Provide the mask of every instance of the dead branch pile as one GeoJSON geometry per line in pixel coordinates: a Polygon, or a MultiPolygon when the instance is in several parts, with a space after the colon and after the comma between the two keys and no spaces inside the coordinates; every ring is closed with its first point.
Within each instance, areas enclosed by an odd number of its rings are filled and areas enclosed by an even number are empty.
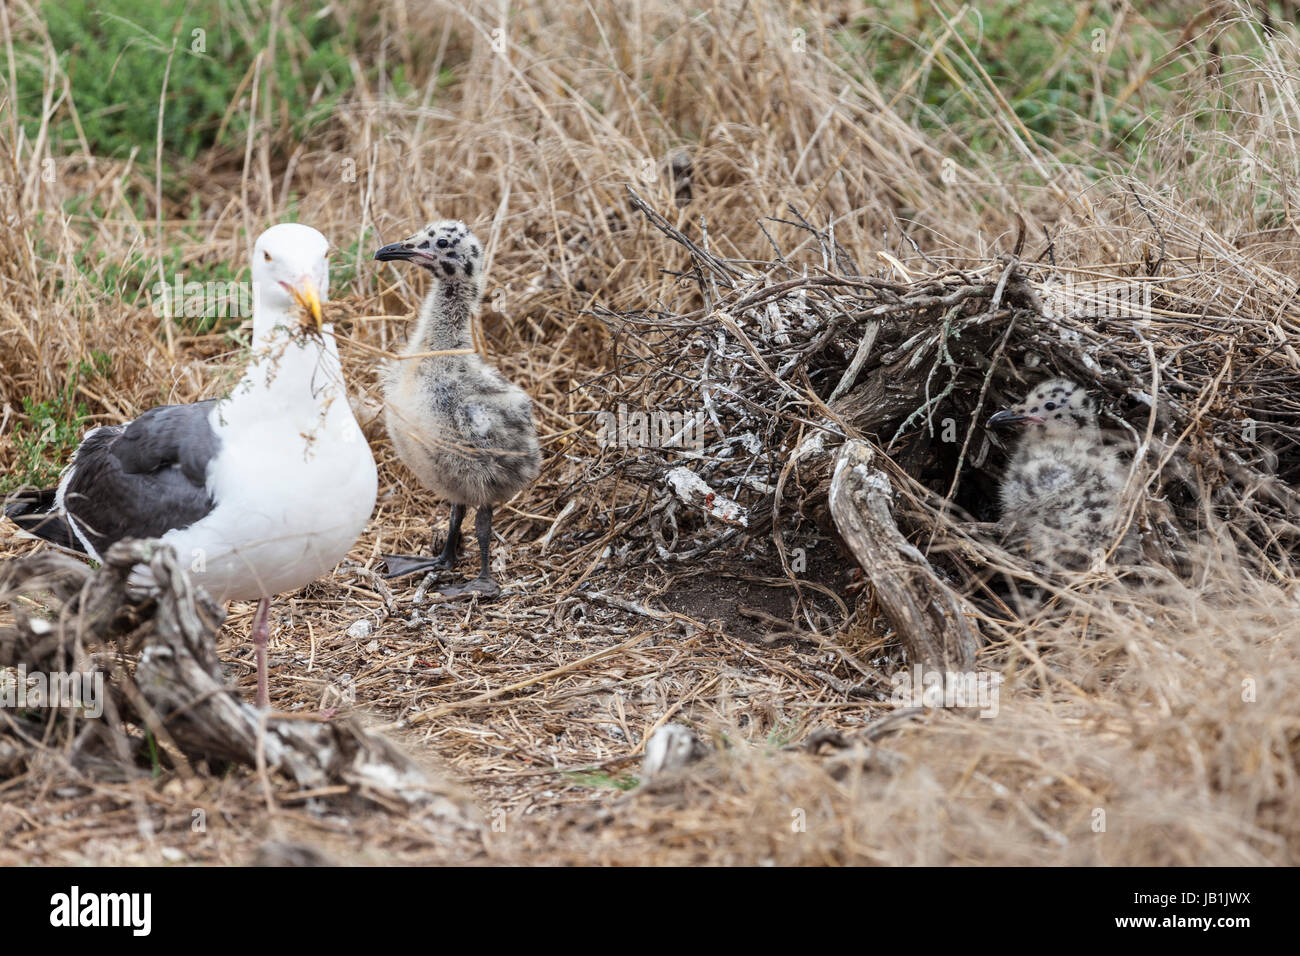
{"type": "Polygon", "coordinates": [[[1082,283],[1009,255],[977,268],[914,274],[885,252],[882,274],[868,274],[832,234],[803,220],[781,222],[805,237],[798,250],[764,262],[730,260],[713,252],[721,243],[703,228],[694,240],[633,193],[632,204],[685,254],[676,300],[638,311],[600,314],[615,344],[615,370],[587,386],[598,407],[619,410],[616,441],[637,451],[613,454],[609,427],[598,430],[606,466],[656,492],[629,527],[626,557],[678,562],[770,534],[788,575],[786,539],[806,520],[831,530],[827,505],[834,448],[848,439],[866,439],[877,447],[876,463],[898,494],[896,520],[946,579],[972,591],[991,568],[1032,579],[1031,570],[1000,548],[986,525],[997,518],[996,485],[1008,449],[985,425],[991,414],[1020,400],[1034,384],[1057,374],[1084,383],[1100,401],[1103,421],[1133,464],[1129,516],[1141,529],[1149,563],[1175,569],[1185,553],[1222,524],[1247,562],[1275,570],[1288,564],[1296,541],[1300,463],[1300,361],[1287,342],[1298,324],[1287,312],[1290,289],[1272,297],[1257,283],[1237,301],[1253,311],[1230,314],[1211,299],[1194,300],[1206,277],[1187,262],[1184,281],[1164,258],[1082,283]],[[655,428],[654,412],[678,409],[705,417],[704,439],[692,447],[655,428]]]}
{"type": "Polygon", "coordinates": [[[224,615],[178,565],[172,549],[152,541],[129,540],[113,545],[97,572],[70,557],[47,550],[0,565],[0,602],[13,609],[15,626],[0,630],[0,669],[12,680],[38,675],[103,674],[102,700],[91,690],[78,700],[56,699],[50,691],[28,708],[0,708],[0,776],[41,769],[129,779],[145,775],[157,764],[185,768],[202,760],[210,770],[239,763],[295,784],[298,796],[359,801],[403,813],[427,814],[429,819],[471,829],[470,819],[443,786],[386,740],[363,729],[355,720],[272,717],[241,701],[227,685],[216,652],[215,633],[224,615]],[[133,567],[147,564],[159,588],[151,597],[137,597],[127,583],[133,567]]]}

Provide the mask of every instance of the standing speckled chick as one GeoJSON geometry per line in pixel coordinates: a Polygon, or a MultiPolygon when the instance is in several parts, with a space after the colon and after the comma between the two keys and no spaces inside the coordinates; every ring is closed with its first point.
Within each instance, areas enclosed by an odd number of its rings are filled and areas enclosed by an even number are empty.
{"type": "MultiPolygon", "coordinates": [[[[1010,542],[1035,560],[1049,566],[1070,569],[1087,568],[1097,552],[1107,550],[1114,541],[1121,515],[1121,501],[1127,474],[1115,448],[1105,443],[1098,423],[1096,405],[1081,385],[1060,377],[1038,385],[1021,404],[992,416],[988,424],[1027,426],[1008,465],[1000,489],[1002,512],[1000,524],[1010,542]]],[[[1131,560],[1137,548],[1131,528],[1113,558],[1118,561],[1131,560]]]]}
{"type": "MultiPolygon", "coordinates": [[[[451,503],[449,534],[439,556],[385,555],[390,577],[454,568],[458,556],[461,526],[468,507],[476,508],[475,529],[480,551],[480,575],[474,580],[440,590],[447,596],[476,593],[491,597],[500,591],[488,568],[493,508],[511,498],[540,474],[540,454],[528,396],[474,353],[399,359],[389,366],[384,383],[387,430],[400,457],[426,487],[451,503]]],[[[408,239],[379,248],[374,258],[381,261],[410,260],[430,272],[436,282],[422,305],[416,329],[402,354],[473,348],[470,324],[480,302],[485,277],[482,245],[461,221],[444,221],[431,224],[408,239]]]]}

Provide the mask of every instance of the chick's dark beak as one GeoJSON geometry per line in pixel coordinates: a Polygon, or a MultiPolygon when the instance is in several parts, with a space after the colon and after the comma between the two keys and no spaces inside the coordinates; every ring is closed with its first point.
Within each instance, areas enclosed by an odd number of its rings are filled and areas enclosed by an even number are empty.
{"type": "Polygon", "coordinates": [[[1015,409],[1008,409],[996,413],[989,418],[988,426],[999,426],[1018,425],[1026,423],[1043,423],[1043,418],[1025,413],[1015,409]]]}
{"type": "Polygon", "coordinates": [[[380,261],[412,260],[415,256],[415,250],[406,247],[406,241],[381,246],[374,254],[374,259],[380,261]]]}

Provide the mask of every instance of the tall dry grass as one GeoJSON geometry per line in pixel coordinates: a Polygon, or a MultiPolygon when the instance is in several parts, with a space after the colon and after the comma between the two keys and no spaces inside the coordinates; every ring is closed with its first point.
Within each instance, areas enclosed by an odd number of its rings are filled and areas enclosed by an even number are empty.
{"type": "MultiPolygon", "coordinates": [[[[13,466],[21,396],[55,397],[72,368],[99,349],[113,355],[111,380],[79,385],[92,422],[122,421],[152,404],[215,395],[242,360],[237,339],[222,333],[190,337],[106,292],[108,265],[186,234],[185,262],[243,261],[258,230],[291,214],[323,230],[357,276],[337,308],[344,337],[389,350],[404,336],[403,316],[424,292],[417,277],[371,264],[370,251],[435,217],[463,217],[485,240],[491,258],[483,333],[489,353],[537,398],[550,463],[520,510],[552,514],[558,490],[580,479],[584,463],[563,457],[590,408],[579,386],[613,367],[613,345],[590,308],[638,309],[665,296],[683,262],[627,205],[629,183],[694,236],[725,236],[724,255],[765,260],[773,251],[760,223],[788,249],[799,233],[778,221],[795,211],[824,226],[870,271],[979,263],[1023,240],[1026,257],[1047,247],[1063,272],[1141,275],[1161,256],[1164,293],[1186,306],[1270,324],[1294,361],[1296,265],[1300,48],[1289,25],[1266,42],[1244,7],[1193,16],[1168,53],[1195,63],[1171,93],[1134,65],[1131,96],[1151,104],[1142,148],[1124,165],[1100,147],[1093,165],[1026,132],[991,80],[970,83],[974,114],[1001,138],[995,150],[972,154],[956,130],[923,130],[909,83],[886,92],[838,49],[839,5],[706,0],[689,8],[657,2],[528,3],[506,14],[497,3],[383,3],[376,8],[347,0],[332,15],[366,20],[368,42],[355,52],[356,91],[315,142],[291,142],[265,85],[244,101],[252,132],[243,155],[225,153],[178,172],[201,198],[202,218],[160,195],[149,142],[134,159],[47,154],[47,122],[29,136],[6,95],[0,105],[0,374],[0,470],[13,466]],[[401,100],[369,68],[401,63],[418,92],[401,100]],[[95,199],[97,216],[64,212],[74,197],[95,199]]],[[[825,760],[776,751],[739,729],[733,705],[721,701],[705,716],[737,742],[679,790],[647,792],[609,827],[615,841],[564,827],[521,837],[518,859],[632,859],[723,862],[1242,864],[1294,862],[1300,849],[1300,702],[1300,615],[1294,578],[1261,580],[1242,571],[1229,554],[1204,554],[1192,581],[1100,588],[985,653],[986,663],[1005,674],[999,716],[983,721],[938,711],[839,759],[842,774],[828,775],[825,760]],[[790,830],[794,808],[807,810],[807,832],[790,830]]],[[[918,66],[946,58],[979,73],[977,55],[951,34],[916,52],[918,66]]],[[[32,7],[0,7],[6,49],[41,32],[32,7]]],[[[373,354],[344,346],[357,390],[376,397],[373,354]]],[[[59,74],[49,75],[48,110],[74,110],[59,74]]],[[[378,434],[373,437],[390,487],[405,483],[378,434]]]]}

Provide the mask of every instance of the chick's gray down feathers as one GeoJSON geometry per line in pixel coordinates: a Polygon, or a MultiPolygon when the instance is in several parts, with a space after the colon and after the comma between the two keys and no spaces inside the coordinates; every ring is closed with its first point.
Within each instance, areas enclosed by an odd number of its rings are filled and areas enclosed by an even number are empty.
{"type": "MultiPolygon", "coordinates": [[[[474,508],[504,502],[536,478],[540,468],[540,456],[529,396],[476,354],[401,359],[390,364],[385,377],[386,424],[399,455],[426,487],[450,502],[474,508]]],[[[472,348],[471,322],[481,296],[483,277],[482,249],[476,237],[461,222],[441,222],[429,226],[385,255],[405,258],[427,268],[437,281],[422,305],[417,327],[402,354],[472,348]]]]}
{"type": "MultiPolygon", "coordinates": [[[[1080,385],[1065,379],[1054,379],[1038,385],[1020,405],[992,417],[992,424],[1015,424],[1025,429],[1009,462],[1000,487],[1002,516],[999,524],[1009,544],[1043,565],[1069,569],[1083,569],[1114,543],[1119,529],[1127,471],[1114,445],[1107,444],[1098,423],[1095,403],[1080,385]]],[[[1136,536],[1130,528],[1111,560],[1125,563],[1135,558],[1136,536]]]]}
{"type": "Polygon", "coordinates": [[[448,570],[456,564],[461,524],[466,508],[476,508],[475,528],[482,558],[480,574],[469,588],[485,595],[497,591],[487,566],[493,506],[505,502],[539,476],[540,454],[529,396],[476,354],[423,355],[419,353],[472,349],[471,322],[481,299],[484,275],[483,250],[478,240],[461,221],[433,222],[409,239],[380,248],[375,257],[382,261],[400,260],[416,263],[431,274],[436,282],[422,305],[417,325],[400,359],[389,365],[384,382],[387,430],[399,455],[424,486],[453,505],[448,537],[443,553],[436,559],[402,555],[386,556],[391,577],[420,570],[448,570]]]}
{"type": "Polygon", "coordinates": [[[478,357],[469,355],[427,358],[405,363],[413,368],[390,370],[387,383],[386,425],[398,454],[426,488],[452,503],[475,508],[507,500],[537,477],[541,464],[529,397],[478,357]]]}

